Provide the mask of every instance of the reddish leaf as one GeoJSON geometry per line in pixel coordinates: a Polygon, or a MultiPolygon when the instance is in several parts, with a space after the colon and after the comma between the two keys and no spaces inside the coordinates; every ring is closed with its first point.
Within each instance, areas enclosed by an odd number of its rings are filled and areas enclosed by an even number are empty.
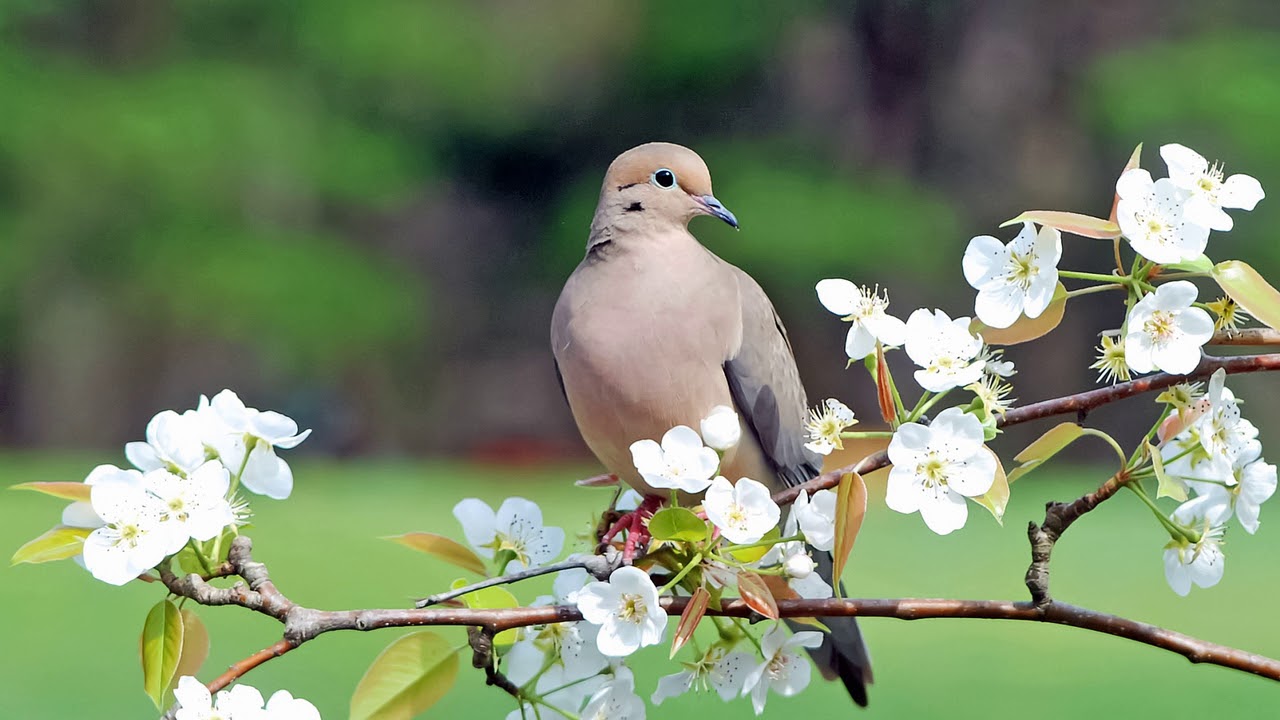
{"type": "Polygon", "coordinates": [[[1034,319],[1021,315],[1009,328],[991,328],[975,318],[971,323],[970,330],[976,334],[980,334],[985,342],[990,345],[1011,345],[1023,343],[1044,336],[1059,325],[1064,315],[1067,298],[1067,291],[1064,285],[1059,281],[1050,304],[1042,314],[1034,319]]]}
{"type": "Polygon", "coordinates": [[[838,487],[835,526],[835,542],[833,550],[833,574],[832,583],[838,593],[839,582],[846,562],[863,521],[867,508],[868,491],[862,477],[856,473],[847,473],[842,477],[838,487]]]}
{"type": "MultiPolygon", "coordinates": [[[[777,601],[803,599],[789,584],[783,577],[774,575],[761,576],[766,585],[777,601]]],[[[803,624],[824,632],[830,632],[829,628],[814,617],[789,617],[788,622],[803,624]]]]}
{"type": "Polygon", "coordinates": [[[432,533],[422,532],[411,532],[401,535],[384,538],[418,551],[423,552],[479,575],[487,575],[484,561],[472,550],[449,538],[432,533]]]}
{"type": "Polygon", "coordinates": [[[876,342],[876,382],[879,407],[883,421],[887,423],[895,422],[897,416],[887,365],[882,345],[876,342]]]}
{"type": "Polygon", "coordinates": [[[755,573],[743,570],[738,573],[738,586],[739,594],[748,606],[764,617],[776,620],[780,617],[776,601],[772,593],[762,577],[755,573]]]}
{"type": "MultiPolygon", "coordinates": [[[[1140,167],[1140,158],[1143,145],[1139,143],[1133,152],[1122,173],[1140,167]]],[[[1113,203],[1109,218],[1112,223],[1116,223],[1117,217],[1117,210],[1120,199],[1117,193],[1113,198],[1113,203]]]]}
{"type": "Polygon", "coordinates": [[[672,645],[669,657],[673,658],[693,634],[704,615],[710,600],[710,593],[700,585],[695,591],[681,616],[676,630],[673,637],[672,645]]]}
{"type": "Polygon", "coordinates": [[[35,491],[47,495],[73,501],[89,501],[91,486],[80,482],[28,482],[11,486],[10,489],[35,491]]]}
{"type": "Polygon", "coordinates": [[[1001,224],[1000,227],[1030,222],[1087,238],[1110,240],[1120,237],[1121,233],[1118,225],[1113,221],[1071,212],[1044,210],[1034,210],[1025,212],[1018,216],[1001,224]]]}

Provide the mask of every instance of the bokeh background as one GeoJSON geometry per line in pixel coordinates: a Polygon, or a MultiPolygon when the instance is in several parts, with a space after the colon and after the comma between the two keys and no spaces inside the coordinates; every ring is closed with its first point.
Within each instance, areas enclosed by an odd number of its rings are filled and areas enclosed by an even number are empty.
{"type": "MultiPolygon", "coordinates": [[[[545,336],[559,286],[579,259],[603,170],[617,152],[659,138],[695,147],[713,168],[717,195],[740,217],[741,233],[700,220],[692,228],[709,247],[759,278],[787,323],[812,398],[837,395],[868,416],[874,401],[860,371],[844,369],[841,324],[817,304],[812,284],[832,275],[890,287],[897,315],[923,305],[968,315],[971,295],[958,270],[965,242],[1028,208],[1107,213],[1115,177],[1136,143],[1146,143],[1145,165],[1161,174],[1158,145],[1176,140],[1280,188],[1280,8],[1264,2],[908,2],[615,2],[132,0],[4,0],[0,5],[0,448],[0,481],[79,479],[97,462],[122,462],[121,443],[139,438],[150,415],[231,386],[252,405],[282,410],[316,432],[298,451],[298,497],[259,508],[260,544],[272,538],[282,574],[320,605],[398,604],[451,578],[449,570],[369,539],[410,529],[452,530],[447,509],[465,493],[496,502],[515,491],[557,506],[552,518],[578,529],[604,498],[565,484],[593,471],[559,393],[545,336]]],[[[1217,693],[1244,707],[1274,707],[1275,691],[1261,682],[1071,632],[976,623],[922,625],[868,622],[880,669],[874,702],[904,716],[1006,717],[1033,703],[1039,716],[1066,717],[1118,708],[1180,711],[1217,693]]],[[[145,717],[131,646],[152,589],[108,590],[69,566],[0,568],[0,717],[145,717]]],[[[1085,523],[1062,550],[1064,596],[1280,654],[1280,631],[1256,602],[1276,590],[1270,528],[1232,543],[1232,570],[1220,588],[1182,601],[1162,586],[1159,531],[1138,509],[1119,507],[1085,523]]],[[[1076,467],[1016,488],[1006,529],[976,515],[961,535],[943,540],[876,504],[852,569],[860,594],[1020,596],[1021,526],[1045,499],[1076,494],[1100,478],[1085,447],[1076,467]]],[[[1035,400],[1088,386],[1097,331],[1120,323],[1117,308],[1095,295],[1078,301],[1051,337],[1014,350],[1019,398],[1035,400]]],[[[328,717],[341,717],[358,674],[388,637],[333,638],[263,669],[258,684],[318,699],[328,717]]],[[[1272,199],[1211,243],[1212,258],[1242,257],[1274,278],[1280,265],[1272,199]]],[[[56,519],[49,500],[0,494],[0,545],[14,548],[56,519]]],[[[270,643],[271,628],[222,611],[211,668],[270,643]]],[[[1131,441],[1153,409],[1144,399],[1098,413],[1096,423],[1131,441]]],[[[1238,382],[1266,442],[1280,418],[1265,380],[1238,382]]],[[[505,701],[465,674],[451,706],[501,716],[505,701]]],[[[1106,268],[1108,244],[1068,238],[1064,263],[1078,269],[1106,268]]],[[[846,708],[834,687],[793,702],[771,700],[771,713],[846,708]]],[[[1011,456],[1032,428],[996,445],[1011,456]]]]}

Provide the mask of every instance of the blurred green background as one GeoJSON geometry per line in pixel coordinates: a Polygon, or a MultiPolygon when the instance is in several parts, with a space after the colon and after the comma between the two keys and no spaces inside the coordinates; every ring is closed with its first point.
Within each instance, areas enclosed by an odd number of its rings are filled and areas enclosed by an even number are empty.
{"type": "MultiPolygon", "coordinates": [[[[79,479],[98,461],[124,462],[119,449],[158,409],[192,407],[197,395],[234,387],[251,405],[282,410],[317,431],[298,451],[299,494],[287,503],[258,502],[260,547],[298,599],[328,606],[400,603],[449,579],[446,569],[371,538],[403,530],[452,528],[447,511],[464,493],[495,501],[514,491],[539,500],[555,520],[581,524],[604,499],[566,483],[592,471],[555,381],[545,335],[556,293],[580,256],[602,172],[617,152],[655,138],[691,145],[709,161],[718,195],[743,221],[740,233],[700,220],[693,229],[713,250],[760,278],[786,320],[811,397],[840,396],[864,416],[875,406],[869,385],[844,369],[842,326],[816,303],[812,284],[832,275],[890,287],[898,316],[920,305],[971,312],[958,261],[968,239],[1029,208],[1106,213],[1115,177],[1135,143],[1146,142],[1145,165],[1161,175],[1157,146],[1176,140],[1280,188],[1280,6],[1244,0],[1205,3],[1123,0],[1107,3],[862,1],[794,3],[398,0],[267,2],[233,0],[6,0],[0,3],[0,449],[0,485],[35,479],[79,479]]],[[[980,623],[867,623],[879,667],[874,706],[889,716],[976,716],[1130,714],[1264,707],[1265,683],[1072,630],[980,623]]],[[[153,589],[107,590],[71,566],[0,569],[0,717],[145,716],[131,645],[153,589]]],[[[1276,589],[1265,558],[1278,547],[1268,530],[1230,543],[1232,569],[1221,587],[1178,600],[1159,577],[1159,533],[1123,499],[1069,536],[1055,575],[1065,597],[1280,655],[1280,631],[1253,608],[1276,589]]],[[[1083,467],[1016,486],[1007,529],[975,515],[972,529],[944,541],[875,504],[852,571],[859,594],[1021,597],[1022,525],[1046,498],[1076,495],[1101,478],[1086,465],[1106,454],[1085,445],[1073,456],[1083,467]]],[[[1008,353],[1020,366],[1016,395],[1026,402],[1086,387],[1097,331],[1119,324],[1119,309],[1097,296],[1082,298],[1049,339],[1008,353]]],[[[264,690],[286,685],[337,718],[361,670],[388,636],[333,637],[260,671],[264,690]]],[[[1240,256],[1274,278],[1280,266],[1269,199],[1209,245],[1214,260],[1240,256]]],[[[272,628],[234,612],[209,610],[217,667],[269,643],[272,628]]],[[[56,502],[0,493],[0,547],[14,547],[54,522],[56,502]]],[[[505,713],[505,700],[468,674],[438,716],[505,713]]],[[[1153,409],[1142,399],[1097,413],[1091,420],[1131,442],[1153,409]]],[[[1234,382],[1267,441],[1280,415],[1260,377],[1234,382]]],[[[1069,238],[1063,263],[1079,270],[1106,267],[1109,246],[1069,238]]],[[[789,703],[772,700],[770,714],[846,707],[832,687],[789,703]]],[[[1037,428],[1013,433],[996,447],[1010,457],[1037,428]]]]}

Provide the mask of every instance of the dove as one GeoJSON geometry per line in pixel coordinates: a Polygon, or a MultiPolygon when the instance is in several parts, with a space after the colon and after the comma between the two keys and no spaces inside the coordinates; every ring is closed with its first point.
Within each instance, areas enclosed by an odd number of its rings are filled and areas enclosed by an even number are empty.
{"type": "MultiPolygon", "coordinates": [[[[786,331],[765,292],[748,274],[712,253],[689,232],[687,225],[694,217],[711,216],[737,228],[738,220],[713,194],[709,168],[693,150],[670,143],[644,143],[618,156],[608,168],[588,236],[585,256],[566,282],[552,315],[551,344],[561,385],[584,442],[607,470],[648,497],[635,517],[654,510],[670,492],[650,487],[633,466],[630,446],[637,440],[659,438],[677,424],[695,428],[717,406],[731,406],[742,424],[741,442],[724,453],[719,473],[733,481],[746,476],[776,489],[801,483],[820,474],[822,457],[804,448],[804,427],[808,404],[786,331]]],[[[873,681],[869,658],[854,617],[824,619],[831,631],[811,653],[826,679],[840,678],[857,704],[867,704],[866,686],[873,681]]],[[[819,571],[831,582],[831,555],[816,553],[819,571]]],[[[644,529],[637,518],[627,538],[644,529]]]]}

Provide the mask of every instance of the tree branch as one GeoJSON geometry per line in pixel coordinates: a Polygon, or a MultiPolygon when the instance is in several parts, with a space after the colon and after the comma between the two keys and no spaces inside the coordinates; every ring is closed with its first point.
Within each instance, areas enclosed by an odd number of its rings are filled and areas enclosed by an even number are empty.
{"type": "Polygon", "coordinates": [[[1043,608],[1052,602],[1049,587],[1050,556],[1056,543],[1064,532],[1080,517],[1114,495],[1129,479],[1128,471],[1122,470],[1111,477],[1096,490],[1069,503],[1051,502],[1046,504],[1045,520],[1041,526],[1029,521],[1027,534],[1031,545],[1032,561],[1025,575],[1025,583],[1031,594],[1033,605],[1043,608]]]}
{"type": "Polygon", "coordinates": [[[1233,331],[1218,331],[1209,342],[1210,345],[1227,346],[1257,346],[1280,345],[1280,331],[1269,328],[1247,328],[1233,331]]]}

